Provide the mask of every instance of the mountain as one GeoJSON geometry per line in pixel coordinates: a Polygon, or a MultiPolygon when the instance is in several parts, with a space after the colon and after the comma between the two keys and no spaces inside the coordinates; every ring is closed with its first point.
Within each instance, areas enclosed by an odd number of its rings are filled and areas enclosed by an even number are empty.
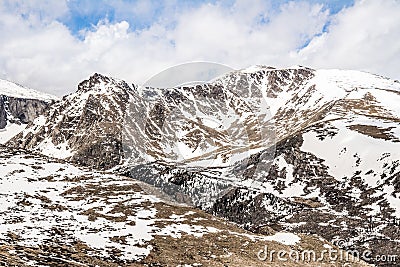
{"type": "Polygon", "coordinates": [[[129,173],[133,177],[161,187],[174,197],[201,207],[213,214],[235,222],[252,231],[261,233],[266,225],[277,230],[316,234],[330,240],[341,242],[346,249],[360,251],[368,247],[372,252],[370,263],[386,265],[373,259],[377,255],[398,255],[400,235],[398,229],[400,212],[399,191],[399,163],[400,111],[397,104],[400,99],[400,82],[375,75],[354,71],[332,70],[312,70],[307,68],[279,69],[258,67],[228,75],[221,81],[237,80],[236,76],[247,77],[244,83],[247,88],[260,87],[269,106],[270,120],[275,132],[275,145],[253,154],[245,160],[236,162],[229,168],[190,168],[174,164],[154,163],[132,167],[129,173]]]}
{"type": "Polygon", "coordinates": [[[53,102],[57,100],[57,97],[42,93],[5,80],[0,80],[0,143],[5,143],[15,135],[24,129],[28,123],[33,121],[37,117],[53,102]]]}
{"type": "Polygon", "coordinates": [[[40,116],[25,130],[11,140],[9,144],[20,147],[41,152],[42,154],[58,158],[68,159],[82,165],[105,169],[120,164],[120,156],[122,152],[121,131],[124,115],[124,111],[134,91],[126,82],[106,77],[96,73],[93,76],[79,84],[77,92],[64,97],[58,102],[51,106],[44,114],[40,116]]]}
{"type": "Polygon", "coordinates": [[[347,250],[372,250],[370,263],[385,265],[375,260],[376,255],[398,255],[400,238],[398,228],[400,216],[399,184],[400,180],[400,110],[398,106],[400,98],[400,83],[384,77],[363,72],[343,70],[315,70],[301,66],[283,69],[260,66],[229,73],[209,83],[175,88],[153,88],[130,85],[123,81],[95,74],[78,86],[78,90],[54,104],[21,133],[8,142],[6,146],[34,151],[81,165],[132,177],[160,188],[175,200],[198,207],[214,215],[228,219],[255,233],[262,233],[267,229],[319,235],[327,240],[339,243],[347,250]]]}
{"type": "Polygon", "coordinates": [[[9,142],[9,145],[37,151],[49,156],[67,159],[82,165],[105,169],[118,165],[124,157],[123,144],[128,145],[137,163],[155,160],[175,161],[184,159],[185,155],[181,153],[183,149],[190,150],[197,146],[199,157],[186,160],[200,162],[209,160],[215,150],[219,151],[219,164],[224,164],[224,159],[236,151],[256,150],[266,146],[267,140],[261,138],[263,130],[256,120],[265,120],[266,112],[257,107],[263,96],[250,98],[254,103],[245,102],[233,92],[223,90],[224,86],[220,84],[195,87],[185,87],[183,92],[176,88],[165,90],[150,88],[139,88],[135,86],[129,86],[126,82],[96,74],[79,84],[77,91],[65,97],[53,106],[44,114],[35,120],[29,128],[9,142]],[[231,127],[223,132],[217,131],[210,126],[210,121],[197,118],[195,112],[201,112],[205,118],[209,114],[217,116],[220,122],[226,119],[222,116],[229,111],[235,116],[230,123],[231,127]],[[168,126],[163,129],[164,119],[168,119],[168,126]],[[142,115],[148,112],[152,118],[148,119],[142,115]],[[191,112],[187,114],[189,106],[196,107],[191,112]],[[253,113],[256,109],[260,110],[256,117],[253,113]],[[247,136],[246,132],[253,131],[252,136],[247,136]],[[184,137],[178,137],[178,129],[184,137]],[[242,131],[238,125],[245,125],[242,131]]]}

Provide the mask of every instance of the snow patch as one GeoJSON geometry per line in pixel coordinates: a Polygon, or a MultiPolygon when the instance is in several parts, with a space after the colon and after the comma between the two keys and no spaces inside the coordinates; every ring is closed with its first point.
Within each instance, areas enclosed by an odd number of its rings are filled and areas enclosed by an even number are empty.
{"type": "Polygon", "coordinates": [[[295,245],[301,241],[301,239],[298,235],[291,233],[282,232],[278,232],[272,236],[266,237],[265,240],[274,241],[281,243],[285,245],[295,245]]]}
{"type": "Polygon", "coordinates": [[[55,96],[34,90],[12,82],[5,80],[0,79],[0,95],[3,95],[11,97],[20,98],[31,99],[35,99],[47,101],[52,100],[58,100],[59,98],[55,96]]]}

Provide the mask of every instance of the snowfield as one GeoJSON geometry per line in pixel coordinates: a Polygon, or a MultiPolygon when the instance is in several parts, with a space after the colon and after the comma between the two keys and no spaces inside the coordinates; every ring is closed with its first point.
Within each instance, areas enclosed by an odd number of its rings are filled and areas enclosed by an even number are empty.
{"type": "Polygon", "coordinates": [[[9,81],[0,79],[0,95],[3,95],[18,98],[32,99],[45,100],[45,101],[52,100],[59,100],[59,98],[53,95],[37,91],[9,81]]]}

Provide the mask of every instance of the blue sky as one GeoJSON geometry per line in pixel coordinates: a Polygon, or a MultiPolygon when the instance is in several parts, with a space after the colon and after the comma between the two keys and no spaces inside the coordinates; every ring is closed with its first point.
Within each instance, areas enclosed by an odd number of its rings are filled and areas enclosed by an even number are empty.
{"type": "MultiPolygon", "coordinates": [[[[98,24],[98,22],[106,19],[111,22],[127,21],[131,25],[130,30],[140,30],[144,28],[149,27],[156,21],[161,20],[171,8],[182,12],[186,9],[192,9],[208,3],[221,5],[230,8],[236,3],[232,0],[228,1],[206,1],[202,0],[180,1],[162,1],[146,0],[146,4],[150,7],[144,14],[137,14],[132,10],[144,1],[128,0],[117,1],[103,0],[69,0],[67,4],[69,11],[68,15],[59,18],[59,21],[67,25],[74,35],[78,36],[81,30],[89,29],[98,24]],[[127,7],[124,11],[118,8],[119,5],[127,7]]],[[[321,4],[333,14],[337,13],[344,8],[354,5],[354,0],[305,0],[312,4],[321,4]]],[[[298,0],[273,0],[264,2],[268,2],[272,11],[278,12],[283,3],[291,2],[302,2],[298,0]]]]}
{"type": "Polygon", "coordinates": [[[301,65],[313,68],[333,68],[361,70],[399,79],[400,59],[400,0],[228,0],[222,1],[134,0],[0,0],[0,78],[11,80],[30,87],[58,95],[74,91],[78,83],[95,72],[120,78],[132,83],[142,83],[155,74],[173,65],[195,61],[206,61],[219,63],[237,69],[255,65],[265,65],[277,67],[287,67],[301,65]]]}
{"type": "Polygon", "coordinates": [[[65,24],[75,35],[79,36],[79,31],[92,28],[93,25],[97,25],[99,21],[107,20],[112,23],[115,22],[125,21],[129,22],[131,31],[138,30],[149,27],[155,22],[163,19],[164,14],[172,9],[182,11],[191,8],[195,8],[206,3],[215,3],[218,1],[202,1],[198,0],[192,1],[180,1],[174,2],[170,1],[138,0],[123,0],[119,1],[99,0],[72,0],[67,3],[69,14],[60,18],[59,21],[65,24]]]}

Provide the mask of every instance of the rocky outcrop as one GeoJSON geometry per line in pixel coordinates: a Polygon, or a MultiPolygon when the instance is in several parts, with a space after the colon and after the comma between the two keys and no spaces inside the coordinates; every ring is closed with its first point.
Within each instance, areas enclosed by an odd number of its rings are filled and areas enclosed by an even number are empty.
{"type": "Polygon", "coordinates": [[[49,107],[50,103],[47,101],[35,99],[29,99],[19,98],[2,95],[0,95],[0,130],[6,127],[7,123],[21,123],[25,124],[33,121],[37,117],[41,114],[49,107]]]}
{"type": "Polygon", "coordinates": [[[1,99],[0,102],[0,129],[4,129],[6,127],[7,123],[7,115],[4,103],[4,101],[0,98],[1,99]]]}

